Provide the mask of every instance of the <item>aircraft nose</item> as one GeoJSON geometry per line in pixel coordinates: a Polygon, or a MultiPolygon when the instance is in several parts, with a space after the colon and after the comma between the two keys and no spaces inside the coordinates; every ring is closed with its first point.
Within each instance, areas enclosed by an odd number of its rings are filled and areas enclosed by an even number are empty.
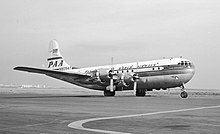
{"type": "Polygon", "coordinates": [[[192,62],[191,64],[187,70],[188,73],[190,77],[189,80],[191,80],[195,73],[195,66],[192,62]]]}
{"type": "Polygon", "coordinates": [[[191,67],[192,71],[191,71],[194,76],[195,73],[195,65],[192,63],[191,62],[191,67]]]}

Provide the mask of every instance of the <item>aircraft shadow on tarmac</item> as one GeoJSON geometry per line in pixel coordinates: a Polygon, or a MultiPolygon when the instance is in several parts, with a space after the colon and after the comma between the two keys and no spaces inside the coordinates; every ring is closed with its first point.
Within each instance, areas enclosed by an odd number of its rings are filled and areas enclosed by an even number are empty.
{"type": "MultiPolygon", "coordinates": [[[[29,96],[25,95],[26,96],[22,95],[16,95],[14,96],[0,96],[0,98],[10,99],[21,98],[111,98],[126,97],[131,97],[135,98],[137,96],[130,95],[122,96],[106,97],[102,95],[27,95],[29,96]]],[[[160,96],[152,95],[147,95],[144,97],[158,97],[160,96]]],[[[137,97],[140,98],[145,98],[143,97],[137,97]]]]}

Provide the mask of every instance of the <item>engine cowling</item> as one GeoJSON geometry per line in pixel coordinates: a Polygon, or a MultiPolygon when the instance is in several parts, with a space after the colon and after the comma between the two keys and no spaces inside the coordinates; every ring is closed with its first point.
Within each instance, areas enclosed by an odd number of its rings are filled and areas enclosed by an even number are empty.
{"type": "Polygon", "coordinates": [[[136,73],[130,72],[129,73],[127,72],[125,73],[121,73],[116,75],[119,77],[119,82],[117,86],[117,87],[121,88],[119,87],[128,87],[129,85],[133,85],[134,82],[138,79],[140,78],[135,74],[136,73]]]}
{"type": "Polygon", "coordinates": [[[129,84],[128,85],[133,83],[134,81],[134,79],[135,73],[127,73],[124,75],[124,79],[125,83],[129,84]]]}
{"type": "Polygon", "coordinates": [[[108,81],[109,77],[110,79],[109,75],[109,71],[111,70],[107,69],[99,69],[97,74],[98,76],[101,80],[102,81],[108,81]]]}
{"type": "Polygon", "coordinates": [[[95,76],[99,78],[102,82],[109,83],[110,79],[113,78],[115,82],[116,81],[119,79],[117,75],[112,72],[111,70],[107,69],[98,69],[96,72],[95,76]]]}

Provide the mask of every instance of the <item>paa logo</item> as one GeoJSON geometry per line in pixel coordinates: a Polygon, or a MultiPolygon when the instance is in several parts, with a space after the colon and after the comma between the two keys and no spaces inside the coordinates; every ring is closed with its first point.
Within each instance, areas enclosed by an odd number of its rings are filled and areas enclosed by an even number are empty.
{"type": "Polygon", "coordinates": [[[63,66],[63,60],[57,61],[58,60],[54,61],[50,61],[49,64],[48,68],[54,67],[52,68],[56,67],[60,67],[63,66]]]}

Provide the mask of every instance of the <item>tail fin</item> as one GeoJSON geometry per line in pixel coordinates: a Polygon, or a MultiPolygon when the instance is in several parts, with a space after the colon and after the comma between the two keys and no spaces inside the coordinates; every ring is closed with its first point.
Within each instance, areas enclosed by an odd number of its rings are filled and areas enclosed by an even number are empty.
{"type": "Polygon", "coordinates": [[[60,52],[59,45],[58,47],[58,42],[56,40],[52,40],[49,45],[49,49],[50,57],[47,59],[48,63],[48,68],[54,70],[67,70],[71,69],[71,68],[64,60],[60,52]]]}

